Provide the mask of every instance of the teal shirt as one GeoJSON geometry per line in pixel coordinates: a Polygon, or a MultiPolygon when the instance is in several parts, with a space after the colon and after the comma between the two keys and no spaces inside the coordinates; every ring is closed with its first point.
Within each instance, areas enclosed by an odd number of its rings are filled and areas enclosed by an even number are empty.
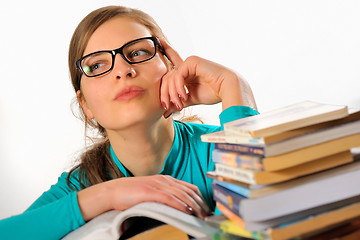
{"type": "MultiPolygon", "coordinates": [[[[45,192],[22,214],[4,219],[0,221],[0,240],[10,239],[14,240],[21,239],[60,239],[70,232],[85,224],[78,205],[77,196],[77,192],[69,188],[66,182],[67,173],[65,172],[59,177],[58,182],[45,192]]],[[[163,168],[159,174],[168,175],[193,184],[197,186],[211,209],[214,210],[215,206],[212,194],[211,179],[206,177],[206,172],[214,170],[214,164],[211,159],[211,155],[213,148],[213,144],[201,142],[200,135],[221,130],[224,123],[237,119],[257,114],[258,112],[248,107],[240,106],[234,106],[227,109],[220,114],[220,118],[221,126],[217,126],[176,121],[174,121],[175,136],[173,145],[165,161],[163,168]]],[[[111,157],[124,175],[126,178],[130,176],[116,156],[111,146],[110,149],[111,157]]],[[[77,177],[72,176],[69,181],[75,189],[80,190],[80,188],[77,177]]]]}

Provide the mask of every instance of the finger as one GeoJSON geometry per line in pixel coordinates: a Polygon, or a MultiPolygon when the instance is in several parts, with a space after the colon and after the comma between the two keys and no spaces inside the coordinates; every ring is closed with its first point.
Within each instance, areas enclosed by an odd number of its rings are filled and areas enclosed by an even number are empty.
{"type": "Polygon", "coordinates": [[[187,193],[192,191],[191,190],[186,188],[186,187],[173,180],[173,179],[175,179],[170,176],[166,175],[157,175],[152,177],[152,181],[149,182],[149,186],[151,186],[155,189],[159,190],[160,191],[162,196],[168,200],[172,200],[168,197],[175,197],[180,203],[185,204],[186,208],[200,217],[204,217],[201,206],[196,203],[198,202],[187,193]],[[165,194],[167,193],[168,195],[165,194]]]}
{"type": "Polygon", "coordinates": [[[164,112],[163,116],[167,119],[168,118],[174,113],[178,111],[177,110],[174,104],[170,102],[170,106],[168,110],[164,112]]]}
{"type": "Polygon", "coordinates": [[[188,204],[173,194],[172,195],[169,191],[165,191],[157,187],[151,186],[147,186],[147,190],[143,191],[142,190],[143,196],[143,201],[146,202],[151,201],[161,203],[178,210],[184,212],[188,214],[191,214],[195,211],[188,204]]]}
{"type": "Polygon", "coordinates": [[[198,203],[199,199],[199,198],[196,193],[195,193],[190,189],[183,185],[179,184],[176,182],[159,180],[157,187],[161,188],[161,190],[169,193],[169,194],[174,196],[182,202],[183,202],[188,205],[195,215],[202,218],[206,217],[209,213],[205,212],[201,205],[198,203]]]}
{"type": "Polygon", "coordinates": [[[178,198],[189,205],[193,209],[195,214],[200,217],[206,217],[210,212],[206,204],[200,196],[195,193],[195,192],[183,185],[177,185],[179,186],[174,186],[172,189],[172,193],[178,198]]]}
{"type": "Polygon", "coordinates": [[[188,214],[192,214],[193,210],[190,206],[183,201],[172,194],[168,191],[165,191],[166,187],[162,186],[166,186],[166,182],[169,182],[170,176],[158,175],[154,176],[136,177],[128,178],[124,181],[128,182],[127,185],[128,186],[130,182],[133,187],[135,196],[130,194],[128,195],[129,199],[125,199],[124,206],[120,207],[119,210],[123,210],[128,208],[141,202],[158,202],[169,206],[184,212],[188,214]]]}
{"type": "Polygon", "coordinates": [[[168,78],[168,74],[172,74],[170,73],[169,73],[164,76],[163,77],[161,81],[160,92],[160,99],[162,107],[165,111],[168,111],[170,107],[170,98],[169,93],[168,78]]]}
{"type": "Polygon", "coordinates": [[[180,180],[173,178],[168,179],[172,181],[177,184],[179,185],[177,186],[188,193],[197,203],[201,208],[203,212],[207,215],[208,215],[212,212],[211,211],[201,193],[197,186],[193,184],[180,180]]]}
{"type": "Polygon", "coordinates": [[[170,99],[170,100],[175,106],[177,110],[177,111],[181,111],[183,107],[183,104],[179,96],[178,90],[176,85],[176,81],[181,81],[181,79],[179,80],[177,80],[175,76],[173,75],[177,73],[174,73],[168,81],[168,88],[170,99]]]}
{"type": "Polygon", "coordinates": [[[170,71],[170,72],[163,76],[160,88],[160,99],[162,107],[165,111],[163,115],[166,118],[170,117],[172,113],[176,112],[177,110],[174,104],[171,102],[169,90],[170,89],[169,84],[172,74],[173,76],[174,71],[170,71]]]}
{"type": "Polygon", "coordinates": [[[168,42],[164,39],[160,39],[160,42],[166,54],[166,55],[173,65],[179,67],[182,63],[183,61],[181,57],[177,51],[172,48],[168,42]]]}
{"type": "Polygon", "coordinates": [[[177,75],[176,74],[175,84],[177,91],[178,95],[184,103],[188,98],[188,92],[187,88],[184,83],[184,79],[181,76],[177,75]]]}
{"type": "Polygon", "coordinates": [[[200,191],[197,186],[194,185],[187,182],[182,181],[177,179],[172,179],[175,181],[179,183],[180,185],[185,186],[193,191],[196,195],[196,196],[197,197],[193,196],[194,198],[197,202],[208,215],[209,213],[210,215],[211,211],[206,202],[200,191]]]}

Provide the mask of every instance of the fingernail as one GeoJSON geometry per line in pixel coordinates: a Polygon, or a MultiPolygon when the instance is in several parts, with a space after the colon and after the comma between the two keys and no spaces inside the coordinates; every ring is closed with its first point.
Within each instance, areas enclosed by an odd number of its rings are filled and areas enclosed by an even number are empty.
{"type": "Polygon", "coordinates": [[[184,85],[184,87],[186,94],[189,94],[189,91],[186,85],[184,85]]]}
{"type": "Polygon", "coordinates": [[[194,210],[190,207],[188,206],[186,207],[189,213],[192,213],[193,211],[194,210]]]}
{"type": "Polygon", "coordinates": [[[171,112],[169,115],[165,116],[165,119],[169,118],[172,114],[171,112]]]}
{"type": "Polygon", "coordinates": [[[161,102],[163,110],[165,110],[165,112],[168,108],[165,102],[161,102]]]}
{"type": "Polygon", "coordinates": [[[175,105],[178,111],[181,111],[181,108],[179,104],[177,103],[175,103],[175,105]]]}
{"type": "Polygon", "coordinates": [[[184,102],[186,101],[184,96],[180,95],[179,94],[180,99],[184,102]]]}

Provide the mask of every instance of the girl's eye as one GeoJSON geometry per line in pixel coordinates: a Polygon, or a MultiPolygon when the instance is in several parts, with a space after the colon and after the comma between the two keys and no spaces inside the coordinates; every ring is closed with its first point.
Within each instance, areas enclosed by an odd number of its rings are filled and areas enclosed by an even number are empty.
{"type": "Polygon", "coordinates": [[[103,63],[97,63],[93,64],[89,66],[87,66],[87,65],[83,67],[83,69],[86,73],[87,74],[95,74],[99,72],[104,68],[105,64],[103,63]]]}
{"type": "Polygon", "coordinates": [[[112,57],[111,53],[107,52],[101,52],[97,53],[94,53],[90,55],[84,59],[83,60],[81,64],[84,72],[86,74],[89,76],[97,75],[107,71],[111,68],[112,61],[112,57]]]}
{"type": "Polygon", "coordinates": [[[104,64],[98,63],[94,64],[91,66],[91,72],[94,72],[98,70],[103,66],[104,66],[104,64]]]}
{"type": "Polygon", "coordinates": [[[135,50],[129,53],[127,57],[130,61],[140,61],[145,60],[152,56],[150,52],[148,50],[144,49],[138,49],[140,50],[135,50]]]}

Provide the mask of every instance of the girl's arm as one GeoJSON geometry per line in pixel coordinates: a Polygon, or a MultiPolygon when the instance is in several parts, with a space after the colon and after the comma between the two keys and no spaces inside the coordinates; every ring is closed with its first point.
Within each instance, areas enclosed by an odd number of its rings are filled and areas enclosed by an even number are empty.
{"type": "Polygon", "coordinates": [[[0,239],[12,239],[16,240],[25,239],[60,239],[70,232],[80,227],[85,223],[83,219],[78,205],[77,196],[77,192],[70,189],[66,183],[66,172],[59,177],[58,183],[52,186],[48,191],[43,193],[24,213],[1,220],[0,221],[0,239]]]}
{"type": "Polygon", "coordinates": [[[79,206],[84,220],[87,221],[106,211],[115,209],[118,210],[124,210],[142,202],[159,202],[189,214],[194,214],[199,217],[203,218],[210,214],[210,210],[207,206],[198,188],[194,185],[174,178],[170,176],[160,175],[136,177],[126,177],[112,180],[84,189],[78,193],[79,206]]]}
{"type": "MultiPolygon", "coordinates": [[[[125,177],[97,184],[80,191],[73,191],[67,186],[66,179],[67,174],[65,172],[59,179],[58,183],[54,185],[30,206],[28,210],[21,214],[6,219],[0,220],[0,239],[59,239],[83,225],[87,221],[102,213],[113,209],[124,210],[138,203],[148,201],[159,202],[175,208],[186,213],[192,213],[202,218],[209,214],[210,212],[197,187],[189,183],[178,180],[168,176],[160,175],[141,177],[125,177]]],[[[76,180],[72,179],[72,183],[76,184],[76,180]]]]}

